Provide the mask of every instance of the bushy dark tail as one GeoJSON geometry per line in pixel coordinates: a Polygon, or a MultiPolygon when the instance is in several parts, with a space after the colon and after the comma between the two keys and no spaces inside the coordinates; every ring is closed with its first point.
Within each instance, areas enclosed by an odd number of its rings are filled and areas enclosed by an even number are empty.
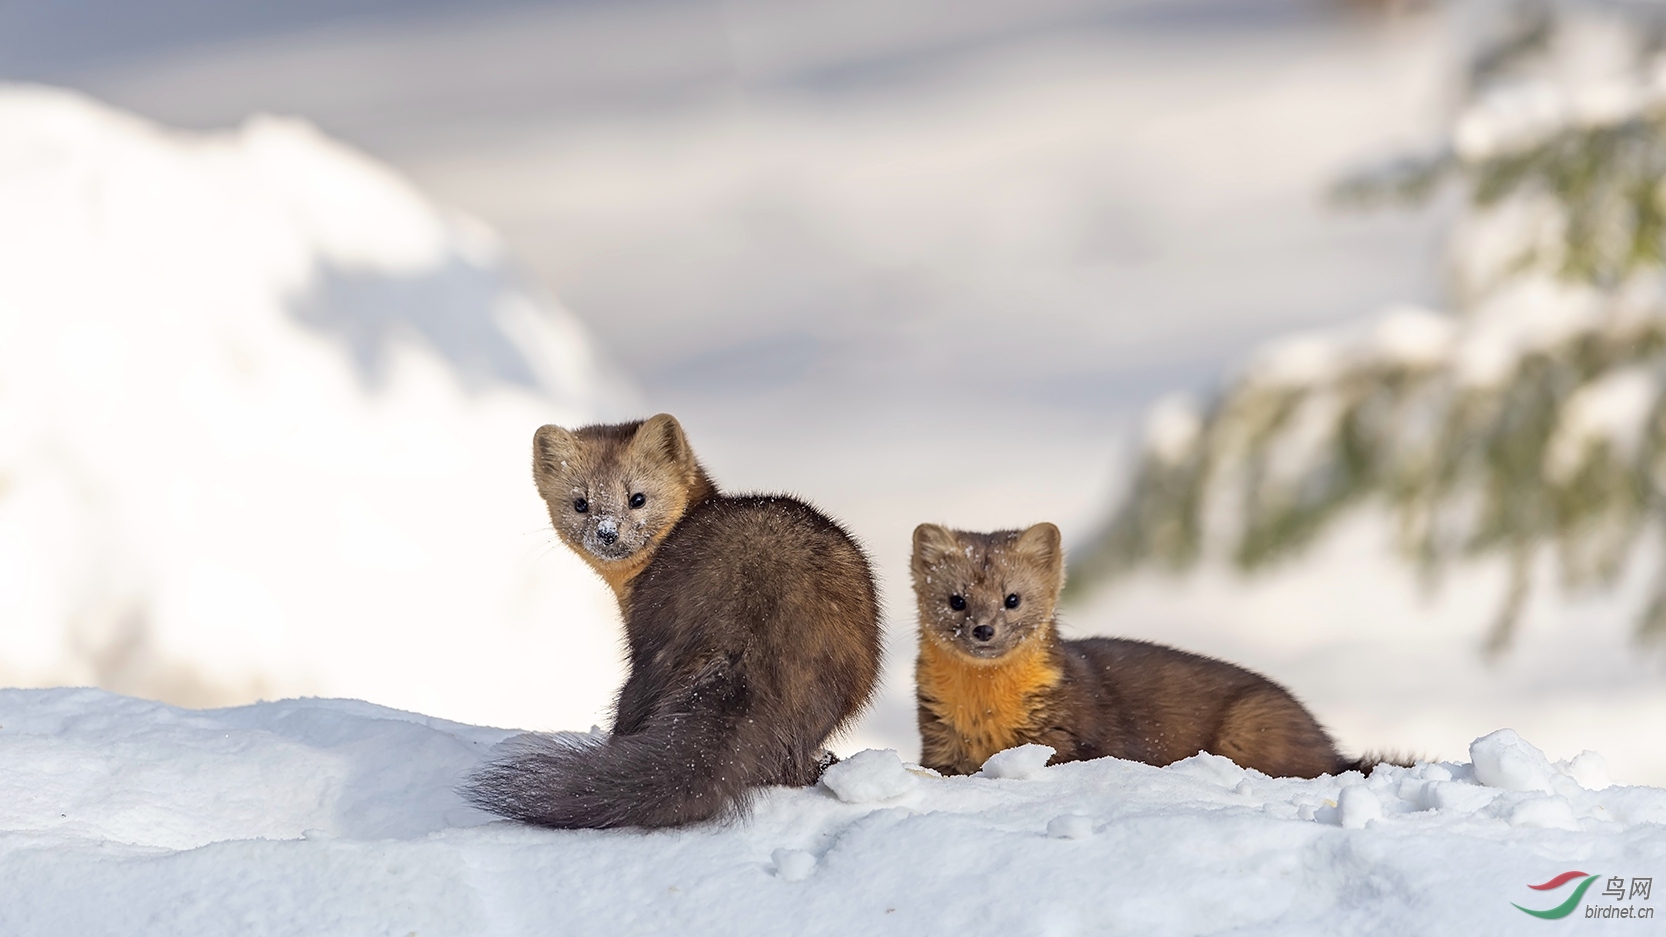
{"type": "Polygon", "coordinates": [[[466,783],[462,793],[477,806],[505,817],[553,828],[669,827],[744,813],[754,786],[768,779],[751,777],[763,768],[755,754],[748,758],[738,732],[744,719],[744,706],[720,694],[691,692],[677,705],[647,716],[633,733],[592,741],[582,737],[527,734],[504,743],[505,756],[480,768],[466,783]]]}
{"type": "Polygon", "coordinates": [[[1340,758],[1335,773],[1339,774],[1348,771],[1357,771],[1368,775],[1378,764],[1387,764],[1402,767],[1413,767],[1421,760],[1428,760],[1417,756],[1401,752],[1372,752],[1368,751],[1356,759],[1340,758]]]}

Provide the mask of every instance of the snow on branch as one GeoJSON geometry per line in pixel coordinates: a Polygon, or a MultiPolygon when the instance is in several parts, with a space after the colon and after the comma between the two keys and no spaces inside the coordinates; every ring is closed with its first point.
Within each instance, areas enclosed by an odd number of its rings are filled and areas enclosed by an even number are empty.
{"type": "MultiPolygon", "coordinates": [[[[1454,314],[1407,308],[1389,310],[1369,329],[1348,334],[1296,336],[1268,345],[1207,406],[1185,410],[1172,401],[1154,410],[1135,480],[1126,498],[1078,561],[1071,580],[1078,590],[1140,565],[1184,568],[1215,554],[1250,572],[1296,556],[1344,512],[1369,501],[1387,506],[1397,520],[1399,550],[1432,580],[1463,557],[1503,556],[1513,575],[1487,646],[1494,652],[1507,645],[1540,551],[1553,550],[1566,588],[1612,585],[1644,534],[1666,535],[1666,425],[1666,63],[1656,31],[1612,14],[1570,6],[1517,11],[1520,28],[1477,54],[1469,103],[1454,120],[1448,141],[1431,155],[1400,158],[1340,183],[1333,194],[1350,203],[1427,198],[1448,179],[1462,188],[1467,207],[1449,242],[1454,314]]],[[[1665,588],[1641,615],[1640,637],[1666,638],[1665,588]]]]}

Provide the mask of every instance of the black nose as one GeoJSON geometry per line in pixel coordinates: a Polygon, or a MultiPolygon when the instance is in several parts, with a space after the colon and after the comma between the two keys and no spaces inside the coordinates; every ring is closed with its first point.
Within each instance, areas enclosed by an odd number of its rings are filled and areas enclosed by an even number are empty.
{"type": "Polygon", "coordinates": [[[617,540],[618,536],[616,532],[599,530],[596,537],[604,544],[611,545],[617,540]]]}
{"type": "Polygon", "coordinates": [[[978,625],[972,631],[973,637],[980,642],[987,642],[994,636],[994,628],[989,625],[978,625]]]}

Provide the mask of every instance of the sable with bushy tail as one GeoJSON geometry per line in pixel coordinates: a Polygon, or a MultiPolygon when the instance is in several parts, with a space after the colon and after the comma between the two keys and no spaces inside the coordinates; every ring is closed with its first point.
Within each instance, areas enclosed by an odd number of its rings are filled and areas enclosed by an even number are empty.
{"type": "Polygon", "coordinates": [[[617,698],[613,733],[601,741],[567,741],[553,736],[523,736],[471,779],[465,792],[475,804],[506,817],[559,828],[673,826],[743,813],[757,786],[813,784],[822,770],[822,743],[868,703],[878,674],[880,646],[878,602],[867,558],[844,529],[808,505],[788,496],[723,496],[700,467],[677,420],[665,413],[640,423],[590,426],[573,431],[546,425],[534,437],[534,477],[558,534],[614,588],[625,621],[630,673],[617,698]]]}

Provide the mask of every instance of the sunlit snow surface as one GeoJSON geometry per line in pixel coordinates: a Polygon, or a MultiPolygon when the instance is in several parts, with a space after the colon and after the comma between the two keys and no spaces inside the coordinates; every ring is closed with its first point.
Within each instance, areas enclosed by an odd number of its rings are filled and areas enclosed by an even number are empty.
{"type": "Polygon", "coordinates": [[[345,700],[288,700],[226,710],[187,711],[92,690],[0,691],[0,931],[9,935],[191,934],[869,934],[1508,933],[1539,924],[1510,906],[1553,907],[1562,893],[1529,890],[1563,872],[1666,878],[1666,789],[1606,785],[1595,755],[1556,764],[1507,730],[1476,741],[1474,760],[1307,781],[1271,779],[1204,754],[1163,769],[1108,759],[1019,772],[1020,777],[935,778],[917,770],[900,786],[895,755],[873,751],[844,765],[844,801],[825,788],[767,791],[749,822],[668,832],[555,832],[499,822],[464,805],[453,784],[508,734],[345,700]]]}
{"type": "Polygon", "coordinates": [[[616,610],[582,564],[555,544],[527,471],[530,435],[541,422],[584,422],[619,404],[579,322],[514,276],[491,232],[434,207],[396,174],[297,121],[255,117],[233,132],[193,134],[164,130],[66,91],[0,85],[0,684],[92,683],[201,707],[304,692],[364,698],[468,719],[563,727],[596,722],[617,680],[616,610]]]}

